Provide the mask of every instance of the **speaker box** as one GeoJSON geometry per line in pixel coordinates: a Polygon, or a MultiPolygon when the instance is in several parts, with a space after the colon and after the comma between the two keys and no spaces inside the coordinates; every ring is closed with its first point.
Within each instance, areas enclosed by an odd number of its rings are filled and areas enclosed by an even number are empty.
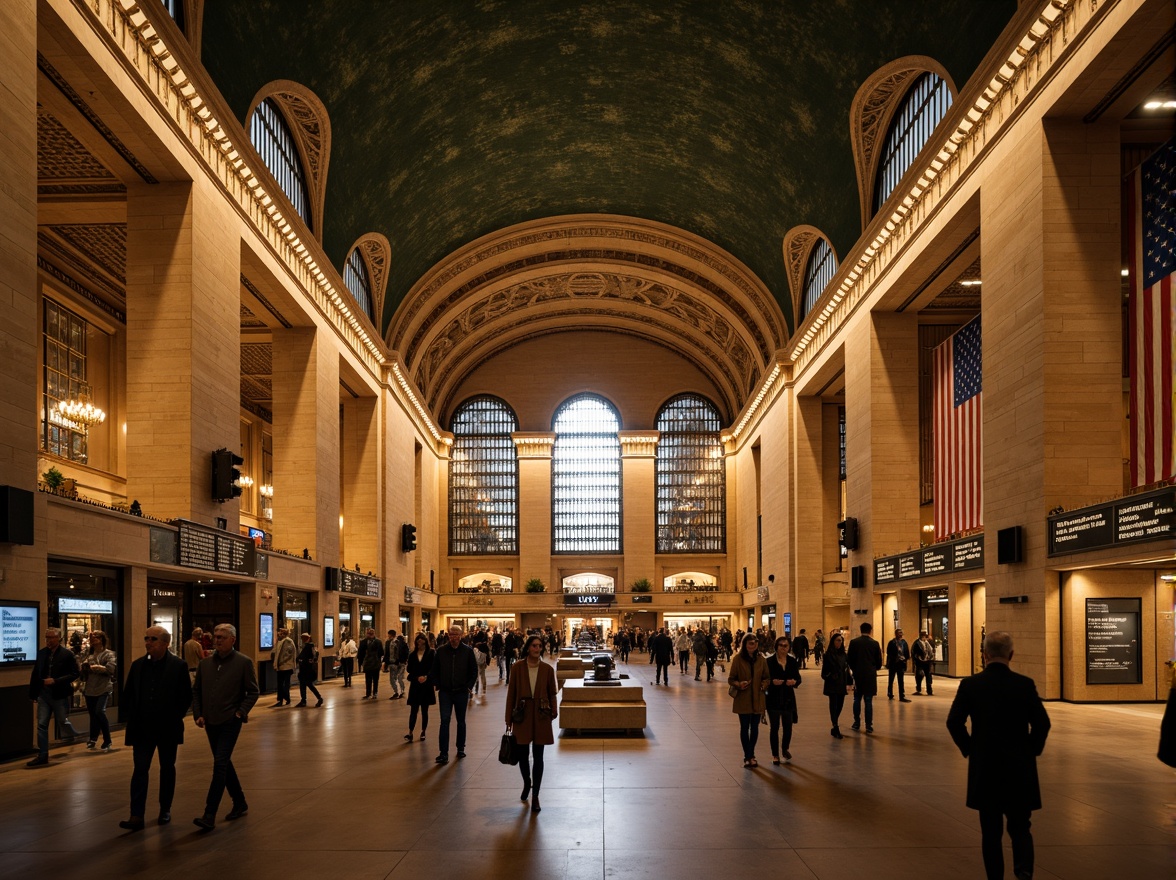
{"type": "Polygon", "coordinates": [[[862,589],[866,587],[866,577],[865,566],[851,566],[851,587],[855,589],[862,589]]]}
{"type": "Polygon", "coordinates": [[[32,491],[5,485],[0,487],[0,543],[27,545],[34,545],[33,505],[34,496],[32,491]]]}
{"type": "Polygon", "coordinates": [[[327,567],[325,570],[325,582],[324,586],[326,591],[338,591],[340,588],[340,570],[335,567],[327,567]]]}
{"type": "Polygon", "coordinates": [[[998,564],[1005,564],[1020,563],[1023,558],[1023,552],[1020,525],[998,530],[997,537],[997,558],[998,564]]]}

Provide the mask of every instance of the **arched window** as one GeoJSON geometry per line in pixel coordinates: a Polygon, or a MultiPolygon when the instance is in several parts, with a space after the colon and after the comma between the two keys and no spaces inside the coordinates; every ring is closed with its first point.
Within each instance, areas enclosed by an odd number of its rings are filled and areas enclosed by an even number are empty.
{"type": "Polygon", "coordinates": [[[308,226],[312,226],[310,202],[305,174],[294,138],[276,102],[271,98],[266,98],[257,105],[250,122],[250,139],[258,153],[295,210],[308,226]]]}
{"type": "Polygon", "coordinates": [[[619,437],[620,419],[614,408],[598,396],[584,394],[569,399],[557,411],[552,425],[555,435],[552,463],[552,553],[622,553],[621,526],[621,462],[619,437]]]}
{"type": "Polygon", "coordinates": [[[880,159],[875,184],[874,211],[879,210],[894,190],[952,104],[951,91],[946,81],[934,73],[921,74],[911,87],[891,120],[880,159]]]}
{"type": "Polygon", "coordinates": [[[361,310],[374,322],[374,315],[372,307],[372,285],[369,273],[364,259],[359,249],[355,247],[347,259],[344,270],[344,282],[361,310]]]}
{"type": "Polygon", "coordinates": [[[660,433],[656,463],[656,512],[657,520],[656,553],[686,553],[725,552],[725,464],[720,433],[720,418],[715,406],[701,396],[686,394],[672,399],[659,410],[656,426],[660,433]]]}
{"type": "Polygon", "coordinates": [[[454,439],[450,460],[450,555],[486,554],[518,554],[518,471],[516,450],[511,435],[517,428],[517,419],[506,403],[494,397],[480,396],[464,402],[454,413],[452,424],[454,439]]]}
{"type": "Polygon", "coordinates": [[[182,32],[186,32],[184,0],[162,0],[162,4],[166,10],[176,23],[182,32]]]}
{"type": "Polygon", "coordinates": [[[837,271],[837,259],[827,240],[821,237],[814,245],[808,259],[804,280],[801,318],[810,313],[837,271]]]}

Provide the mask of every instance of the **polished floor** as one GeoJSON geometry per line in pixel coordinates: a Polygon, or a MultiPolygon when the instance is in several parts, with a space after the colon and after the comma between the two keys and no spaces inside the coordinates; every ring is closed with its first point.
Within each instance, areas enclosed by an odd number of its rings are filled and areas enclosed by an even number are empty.
{"type": "MultiPolygon", "coordinates": [[[[323,709],[267,708],[274,698],[261,698],[234,756],[251,807],[246,818],[226,823],[227,798],[215,831],[204,835],[190,821],[201,812],[210,769],[207,741],[189,722],[188,742],[181,748],[172,825],[125,833],[116,824],[127,815],[131,755],[119,732],[111,754],[86,752],[84,745],[55,748],[50,766],[26,770],[23,760],[0,765],[0,876],[290,878],[419,878],[437,875],[484,878],[722,878],[740,875],[780,878],[982,878],[977,815],[964,807],[965,764],[943,726],[956,683],[939,679],[934,697],[876,703],[875,735],[853,734],[847,706],[844,741],[832,740],[818,677],[813,669],[800,689],[800,716],[789,765],[772,767],[764,726],[755,770],[744,769],[726,686],[672,673],[671,687],[649,687],[653,669],[637,654],[622,669],[647,686],[648,722],[644,738],[564,737],[548,750],[542,812],[534,815],[519,800],[519,771],[496,762],[505,690],[491,669],[489,696],[470,707],[468,758],[437,766],[436,719],[425,742],[404,743],[408,709],[382,685],[379,701],[362,701],[362,690],[327,683],[323,709]]],[[[1176,878],[1176,774],[1155,759],[1161,705],[1077,705],[1050,703],[1053,730],[1040,766],[1045,809],[1033,815],[1038,879],[1176,878]]]]}

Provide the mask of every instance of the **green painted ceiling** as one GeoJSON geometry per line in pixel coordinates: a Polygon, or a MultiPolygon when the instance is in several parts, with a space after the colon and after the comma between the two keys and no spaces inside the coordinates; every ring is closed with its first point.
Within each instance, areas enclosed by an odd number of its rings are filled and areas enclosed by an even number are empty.
{"type": "Polygon", "coordinates": [[[843,255],[860,235],[859,206],[849,136],[849,106],[861,82],[881,66],[901,56],[920,54],[938,59],[961,87],[1016,10],[1016,0],[616,0],[604,3],[564,0],[212,0],[204,5],[202,60],[241,121],[258,89],[272,80],[290,79],[310,87],[328,108],[333,132],[322,238],[328,257],[341,268],[350,245],[364,232],[382,232],[393,246],[383,327],[420,275],[464,243],[516,222],[556,215],[597,211],[642,217],[681,227],[721,246],[748,265],[773,292],[791,326],[793,320],[780,244],[788,228],[805,222],[824,230],[843,255]]]}

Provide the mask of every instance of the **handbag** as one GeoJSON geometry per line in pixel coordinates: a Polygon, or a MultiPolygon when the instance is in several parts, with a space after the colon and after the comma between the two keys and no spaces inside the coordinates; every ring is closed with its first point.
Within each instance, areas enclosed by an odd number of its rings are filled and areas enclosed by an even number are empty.
{"type": "Polygon", "coordinates": [[[519,762],[518,746],[513,733],[507,732],[502,735],[498,755],[499,762],[506,765],[517,765],[519,762]]]}
{"type": "Polygon", "coordinates": [[[731,684],[728,691],[729,696],[733,698],[737,696],[741,692],[737,685],[731,684]]]}

